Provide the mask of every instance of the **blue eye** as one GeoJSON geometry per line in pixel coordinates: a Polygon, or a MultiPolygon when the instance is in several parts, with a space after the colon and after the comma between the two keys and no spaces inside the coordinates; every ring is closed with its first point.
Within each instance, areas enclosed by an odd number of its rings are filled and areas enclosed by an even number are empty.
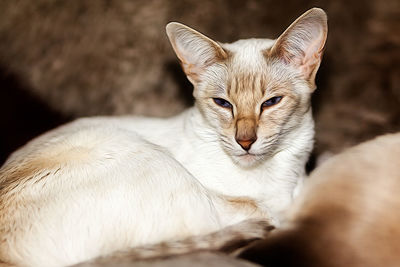
{"type": "Polygon", "coordinates": [[[213,101],[218,105],[225,108],[232,108],[232,106],[228,101],[221,98],[213,98],[213,101]]]}
{"type": "Polygon", "coordinates": [[[272,106],[280,102],[282,98],[282,96],[276,96],[278,97],[273,97],[269,99],[262,104],[262,108],[264,108],[272,106]]]}

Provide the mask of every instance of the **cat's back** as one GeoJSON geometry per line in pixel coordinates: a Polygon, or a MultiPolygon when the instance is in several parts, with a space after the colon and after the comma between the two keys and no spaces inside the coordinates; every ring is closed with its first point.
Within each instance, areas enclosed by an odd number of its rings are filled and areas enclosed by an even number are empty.
{"type": "Polygon", "coordinates": [[[35,197],[42,197],[47,191],[75,189],[74,187],[92,182],[107,181],[106,177],[113,177],[115,183],[121,177],[131,177],[130,170],[147,164],[141,164],[151,159],[169,160],[168,152],[161,147],[144,139],[141,135],[128,126],[137,118],[129,118],[95,117],[80,119],[52,130],[34,139],[12,154],[0,169],[0,200],[4,201],[12,197],[20,199],[35,192],[40,191],[35,197]]]}
{"type": "Polygon", "coordinates": [[[124,152],[133,149],[137,149],[148,144],[145,140],[146,134],[143,133],[143,128],[149,128],[148,124],[152,124],[155,129],[158,122],[153,122],[149,119],[128,116],[124,117],[100,117],[82,118],[61,126],[46,133],[32,140],[22,147],[10,155],[1,170],[3,171],[13,165],[20,165],[24,162],[35,160],[35,162],[41,161],[41,165],[50,166],[52,162],[59,161],[66,163],[74,163],[83,162],[85,158],[91,157],[108,155],[110,158],[117,155],[121,156],[124,152]]]}
{"type": "MultiPolygon", "coordinates": [[[[108,249],[104,244],[123,245],[130,242],[129,238],[119,238],[123,233],[134,236],[139,244],[141,237],[135,233],[135,225],[123,223],[130,220],[138,213],[137,206],[131,208],[130,212],[125,212],[134,197],[128,193],[136,190],[135,186],[146,177],[144,173],[152,171],[144,162],[152,158],[155,165],[163,160],[168,158],[161,148],[144,140],[136,133],[120,125],[118,119],[98,118],[78,120],[49,132],[33,140],[11,155],[0,170],[0,260],[18,262],[18,259],[36,258],[32,265],[74,262],[81,258],[86,258],[108,249]],[[142,174],[133,176],[134,170],[142,174]],[[40,258],[44,251],[47,256],[40,258]],[[80,243],[81,248],[75,247],[80,243]],[[135,185],[130,181],[135,180],[135,185]],[[107,227],[113,224],[113,228],[107,227]]],[[[141,196],[136,195],[135,201],[140,202],[150,191],[145,186],[141,196]]]]}
{"type": "Polygon", "coordinates": [[[182,238],[198,233],[207,233],[219,229],[219,220],[207,192],[170,154],[166,149],[142,137],[153,128],[157,126],[156,121],[127,118],[97,118],[81,119],[51,131],[35,139],[10,156],[0,170],[0,261],[17,263],[18,265],[41,266],[69,265],[118,250],[122,250],[131,247],[182,238]],[[152,223],[150,228],[148,222],[154,222],[156,218],[163,218],[162,223],[152,223]],[[179,216],[172,216],[175,210],[181,211],[179,216]]]}

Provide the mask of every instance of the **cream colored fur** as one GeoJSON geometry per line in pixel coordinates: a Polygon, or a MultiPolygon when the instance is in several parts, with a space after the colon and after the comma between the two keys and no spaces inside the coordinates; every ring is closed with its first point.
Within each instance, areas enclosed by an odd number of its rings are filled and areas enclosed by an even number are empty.
{"type": "Polygon", "coordinates": [[[220,44],[181,24],[171,22],[167,27],[167,33],[187,75],[194,85],[195,107],[171,119],[158,119],[131,117],[101,117],[80,119],[42,135],[11,155],[0,171],[0,261],[11,264],[35,266],[66,266],[129,248],[210,233],[254,217],[279,226],[279,214],[290,205],[295,188],[304,177],[304,167],[313,144],[313,123],[310,106],[310,95],[314,89],[314,76],[319,65],[327,31],[325,13],[319,9],[312,9],[299,18],[277,41],[266,39],[241,40],[231,44],[220,44]],[[279,96],[283,98],[272,106],[263,106],[264,101],[279,96]],[[215,102],[216,97],[231,102],[231,107],[222,107],[215,102]]]}
{"type": "Polygon", "coordinates": [[[310,176],[296,202],[289,210],[286,222],[283,223],[280,229],[242,254],[242,257],[258,262],[264,266],[335,267],[348,267],[400,266],[400,251],[400,199],[399,195],[400,185],[400,133],[384,135],[358,145],[330,158],[315,170],[310,176]]]}

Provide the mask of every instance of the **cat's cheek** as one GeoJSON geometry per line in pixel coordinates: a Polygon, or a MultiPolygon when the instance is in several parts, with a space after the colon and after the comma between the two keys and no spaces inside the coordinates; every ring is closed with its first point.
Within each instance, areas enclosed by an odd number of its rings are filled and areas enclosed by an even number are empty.
{"type": "Polygon", "coordinates": [[[221,114],[219,117],[219,119],[221,126],[225,129],[231,128],[231,127],[233,123],[232,116],[229,114],[221,114]]]}
{"type": "Polygon", "coordinates": [[[209,108],[211,114],[209,114],[211,120],[215,121],[214,122],[213,124],[218,124],[220,129],[226,129],[230,128],[233,123],[233,117],[231,109],[220,107],[219,107],[214,104],[214,106],[210,107],[209,108]]]}

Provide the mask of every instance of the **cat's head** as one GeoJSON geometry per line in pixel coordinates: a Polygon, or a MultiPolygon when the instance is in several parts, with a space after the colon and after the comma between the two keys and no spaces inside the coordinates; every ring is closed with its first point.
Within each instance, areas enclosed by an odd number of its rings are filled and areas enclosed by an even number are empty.
{"type": "Polygon", "coordinates": [[[194,86],[194,96],[198,107],[208,123],[214,128],[219,135],[221,145],[233,158],[237,162],[244,165],[251,165],[273,154],[286,134],[300,126],[305,116],[310,114],[310,95],[315,89],[315,76],[321,61],[323,50],[327,35],[327,17],[323,10],[315,8],[306,12],[300,17],[276,40],[264,39],[254,39],[242,40],[229,44],[221,44],[184,25],[174,22],[167,24],[167,34],[187,76],[194,86]]]}

